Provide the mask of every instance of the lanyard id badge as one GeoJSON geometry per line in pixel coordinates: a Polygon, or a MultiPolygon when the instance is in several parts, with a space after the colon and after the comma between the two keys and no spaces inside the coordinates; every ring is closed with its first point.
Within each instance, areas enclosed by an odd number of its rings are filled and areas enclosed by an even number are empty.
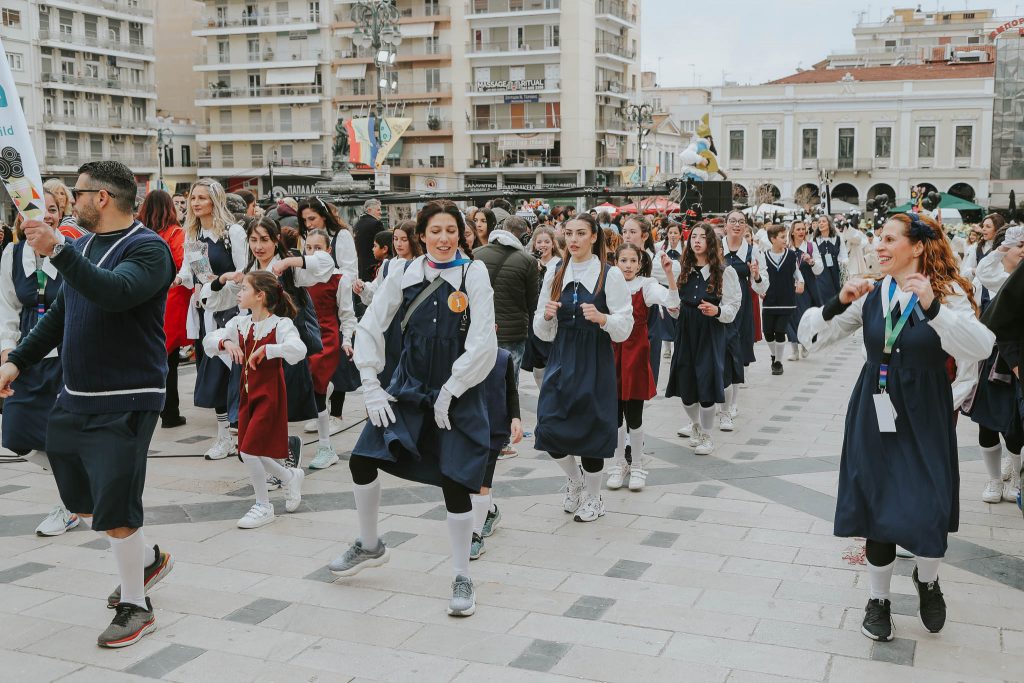
{"type": "Polygon", "coordinates": [[[885,313],[885,339],[883,348],[882,361],[879,368],[879,377],[878,381],[879,393],[872,396],[878,425],[880,432],[894,433],[896,429],[895,422],[897,415],[891,399],[886,390],[889,366],[894,346],[915,308],[918,300],[916,294],[911,297],[894,326],[893,322],[891,305],[896,288],[896,282],[891,281],[889,291],[889,305],[885,313]]]}
{"type": "Polygon", "coordinates": [[[37,286],[37,320],[45,314],[47,309],[46,300],[46,289],[48,278],[42,267],[42,259],[37,256],[36,261],[36,271],[35,271],[37,286]]]}

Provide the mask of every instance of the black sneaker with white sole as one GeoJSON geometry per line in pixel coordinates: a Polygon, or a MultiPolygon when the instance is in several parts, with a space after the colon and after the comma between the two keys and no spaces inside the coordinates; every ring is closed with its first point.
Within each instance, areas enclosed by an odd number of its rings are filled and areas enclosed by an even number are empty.
{"type": "Polygon", "coordinates": [[[289,454],[284,465],[289,468],[301,468],[301,454],[302,442],[299,436],[288,436],[288,446],[289,454]]]}
{"type": "Polygon", "coordinates": [[[918,571],[916,566],[913,572],[913,581],[919,597],[919,613],[922,624],[930,633],[939,633],[944,626],[946,618],[946,605],[937,578],[934,582],[923,583],[918,580],[918,571]]]}
{"type": "Polygon", "coordinates": [[[866,608],[861,630],[863,634],[873,640],[887,642],[892,640],[894,636],[894,625],[891,614],[891,602],[886,599],[869,599],[866,608]]]}

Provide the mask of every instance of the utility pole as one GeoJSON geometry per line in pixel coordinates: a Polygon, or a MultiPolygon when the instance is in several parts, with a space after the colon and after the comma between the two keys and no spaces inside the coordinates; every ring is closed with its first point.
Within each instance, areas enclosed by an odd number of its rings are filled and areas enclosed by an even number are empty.
{"type": "Polygon", "coordinates": [[[372,49],[377,78],[377,94],[375,106],[375,135],[379,144],[381,122],[383,118],[383,91],[390,83],[387,74],[387,69],[395,65],[397,57],[397,47],[402,43],[402,37],[399,29],[400,13],[394,3],[384,0],[364,0],[353,5],[351,12],[351,20],[357,25],[351,39],[355,45],[364,49],[372,49]]]}

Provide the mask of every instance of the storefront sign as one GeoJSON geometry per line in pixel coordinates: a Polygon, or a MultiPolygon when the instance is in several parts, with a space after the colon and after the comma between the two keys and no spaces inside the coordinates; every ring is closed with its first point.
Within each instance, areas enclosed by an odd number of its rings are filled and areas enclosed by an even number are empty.
{"type": "Polygon", "coordinates": [[[1020,27],[1024,29],[1024,17],[1020,17],[1006,22],[998,27],[990,33],[989,37],[993,40],[1011,29],[1020,27]]]}
{"type": "Polygon", "coordinates": [[[540,94],[516,94],[514,95],[504,95],[504,104],[523,103],[536,103],[540,101],[540,94]]]}
{"type": "Polygon", "coordinates": [[[555,135],[552,133],[538,133],[534,134],[512,134],[500,135],[498,138],[498,149],[502,151],[511,150],[546,150],[554,148],[555,140],[555,135]]]}
{"type": "Polygon", "coordinates": [[[520,79],[518,80],[509,80],[481,81],[476,83],[477,92],[506,91],[535,90],[543,90],[545,87],[545,79],[520,79]]]}

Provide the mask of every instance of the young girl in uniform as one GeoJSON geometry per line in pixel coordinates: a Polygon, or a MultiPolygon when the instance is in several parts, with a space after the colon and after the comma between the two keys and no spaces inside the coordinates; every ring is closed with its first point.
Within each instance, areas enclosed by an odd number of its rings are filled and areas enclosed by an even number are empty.
{"type": "MultiPolygon", "coordinates": [[[[965,250],[965,254],[961,264],[961,274],[969,280],[975,277],[977,268],[982,259],[990,253],[995,247],[995,242],[998,232],[1005,226],[1006,222],[1002,215],[994,213],[984,217],[979,236],[976,243],[972,244],[965,250]]],[[[983,295],[983,300],[987,302],[988,297],[983,295]]]]}
{"type": "MultiPolygon", "coordinates": [[[[359,377],[351,358],[353,354],[352,339],[356,326],[351,287],[348,276],[336,271],[326,282],[315,284],[307,289],[318,319],[323,350],[309,356],[309,364],[313,382],[314,396],[318,413],[316,423],[319,442],[316,454],[309,465],[310,469],[326,469],[340,460],[330,443],[331,429],[327,403],[328,386],[333,380],[336,397],[359,388],[359,377]]],[[[304,245],[305,256],[312,256],[318,253],[330,254],[330,237],[326,231],[315,229],[307,234],[304,245]]]]}
{"type": "Polygon", "coordinates": [[[266,271],[254,271],[245,275],[238,291],[238,306],[251,312],[233,318],[222,328],[214,331],[203,339],[204,351],[211,357],[226,355],[241,368],[239,385],[238,439],[240,458],[248,469],[257,501],[236,525],[243,529],[257,528],[275,521],[275,515],[265,480],[270,474],[280,479],[286,490],[285,510],[293,513],[300,504],[304,472],[299,468],[288,468],[281,464],[289,456],[287,415],[285,401],[286,390],[282,361],[294,365],[306,358],[306,349],[292,321],[296,314],[295,306],[276,276],[266,271]]]}
{"type": "MultiPolygon", "coordinates": [[[[668,281],[660,270],[654,268],[655,248],[651,223],[645,216],[633,215],[625,219],[622,228],[622,239],[624,244],[633,244],[643,251],[643,262],[641,268],[654,276],[656,281],[666,288],[668,281]]],[[[663,321],[671,315],[661,306],[652,306],[648,316],[648,335],[650,347],[650,363],[656,388],[660,374],[662,340],[667,337],[674,337],[674,324],[663,321]]],[[[678,262],[674,262],[675,274],[678,275],[678,262]]],[[[611,255],[614,260],[614,252],[611,255]]]]}
{"type": "Polygon", "coordinates": [[[618,433],[615,453],[606,483],[608,489],[617,490],[626,482],[631,491],[643,490],[648,474],[647,460],[644,456],[644,435],[642,424],[644,403],[657,393],[649,361],[648,312],[662,308],[675,309],[680,305],[676,279],[673,269],[674,261],[665,253],[661,252],[659,265],[670,285],[667,289],[650,277],[650,271],[644,268],[643,252],[634,244],[624,244],[616,251],[616,263],[624,278],[631,297],[633,320],[632,332],[624,343],[613,343],[617,380],[618,408],[617,415],[618,433]],[[627,429],[629,433],[632,455],[631,462],[626,462],[625,453],[627,429]]]}
{"type": "Polygon", "coordinates": [[[827,215],[821,215],[816,220],[816,228],[814,232],[814,242],[823,266],[823,272],[816,278],[816,282],[821,302],[827,302],[838,293],[841,287],[841,266],[849,261],[846,246],[841,237],[836,233],[831,217],[827,215]]]}
{"type": "MultiPolygon", "coordinates": [[[[562,252],[554,229],[547,226],[541,226],[534,231],[530,251],[538,259],[539,268],[537,288],[541,288],[547,271],[559,268],[562,256],[562,252]]],[[[550,350],[550,342],[542,341],[537,335],[532,324],[530,326],[527,344],[522,363],[522,369],[533,373],[538,390],[542,386],[547,360],[550,350]]]]}
{"type": "Polygon", "coordinates": [[[692,426],[689,444],[699,456],[713,452],[712,428],[717,404],[725,402],[724,366],[727,352],[728,325],[735,319],[741,305],[742,297],[738,278],[734,269],[724,263],[720,243],[712,228],[707,223],[699,222],[692,229],[682,258],[678,286],[681,303],[677,335],[665,397],[680,396],[692,426]]]}
{"type": "Polygon", "coordinates": [[[453,202],[430,202],[418,213],[416,230],[426,247],[427,254],[412,261],[404,271],[388,275],[357,327],[354,359],[362,377],[363,395],[369,420],[353,449],[350,462],[360,533],[351,547],[331,562],[328,569],[337,575],[350,576],[367,567],[379,566],[388,560],[388,550],[378,533],[381,486],[379,469],[411,481],[440,486],[444,497],[452,556],[453,582],[448,614],[467,617],[475,612],[475,591],[468,571],[473,529],[471,495],[481,490],[488,464],[490,429],[482,384],[495,365],[497,346],[492,289],[485,265],[468,259],[464,216],[453,202]],[[386,363],[385,333],[397,318],[403,346],[399,363],[386,390],[378,378],[386,363]]]}
{"type": "Polygon", "coordinates": [[[946,551],[948,534],[959,529],[959,477],[953,394],[945,363],[951,355],[960,368],[988,357],[996,337],[977,320],[971,285],[960,275],[957,261],[937,222],[916,214],[897,214],[889,218],[879,232],[878,257],[884,278],[879,283],[853,278],[823,307],[806,311],[799,325],[799,339],[813,351],[843,340],[862,328],[867,361],[850,397],[841,458],[834,533],[839,537],[865,537],[870,596],[862,624],[862,633],[873,640],[893,640],[890,593],[897,543],[917,556],[913,582],[919,596],[921,621],[927,630],[937,634],[945,623],[946,607],[938,581],[939,564],[946,551]]]}
{"type": "Polygon", "coordinates": [[[808,240],[808,232],[806,223],[799,219],[791,224],[789,247],[797,253],[800,272],[804,283],[804,290],[796,295],[796,307],[787,325],[787,336],[793,350],[788,360],[797,361],[808,356],[808,350],[799,344],[797,327],[804,312],[810,308],[823,305],[818,293],[817,278],[823,271],[824,264],[817,258],[818,254],[812,241],[808,240]]]}
{"type": "MultiPolygon", "coordinates": [[[[8,354],[27,336],[56,299],[63,279],[46,257],[39,257],[27,245],[21,226],[22,220],[17,220],[14,229],[20,241],[6,247],[0,261],[0,361],[6,362],[8,354]]],[[[3,401],[2,445],[48,472],[50,467],[45,445],[48,419],[62,385],[62,365],[56,349],[48,358],[23,370],[12,386],[14,394],[3,401]]],[[[81,519],[59,502],[35,530],[38,536],[57,536],[79,525],[81,519]]],[[[43,195],[45,211],[42,220],[54,230],[58,230],[67,238],[73,239],[79,232],[74,226],[59,227],[62,215],[54,193],[47,191],[43,195]]]]}
{"type": "Polygon", "coordinates": [[[535,448],[550,453],[569,478],[563,508],[579,522],[592,522],[604,514],[604,505],[600,495],[601,473],[604,461],[615,455],[617,399],[613,388],[616,382],[613,343],[628,340],[633,324],[632,301],[621,270],[608,266],[603,232],[589,214],[582,214],[567,221],[563,227],[568,254],[557,269],[549,268],[543,283],[533,325],[538,338],[552,343],[538,403],[535,448]]]}
{"type": "MultiPolygon", "coordinates": [[[[226,194],[221,184],[211,179],[199,179],[190,190],[184,228],[186,233],[184,251],[184,263],[174,283],[193,289],[187,324],[187,338],[200,340],[223,325],[237,313],[234,297],[228,302],[225,309],[217,311],[204,307],[200,294],[209,279],[243,270],[248,260],[247,238],[244,228],[236,222],[226,205],[226,194]]],[[[204,353],[202,343],[196,343],[196,376],[194,394],[194,406],[215,409],[218,430],[216,441],[204,456],[210,461],[226,458],[234,449],[234,441],[229,432],[228,409],[228,383],[230,371],[228,365],[219,358],[210,357],[204,353]]]]}
{"type": "Polygon", "coordinates": [[[804,283],[799,266],[800,258],[797,252],[786,247],[786,230],[783,225],[774,224],[767,228],[767,233],[772,249],[766,253],[767,271],[770,283],[762,302],[762,325],[765,339],[768,343],[772,357],[771,371],[774,376],[783,374],[782,354],[785,347],[786,329],[796,307],[796,297],[804,291],[804,283]]]}
{"type": "MultiPolygon", "coordinates": [[[[660,253],[665,253],[674,261],[679,262],[683,250],[682,235],[682,226],[677,222],[669,221],[664,229],[666,238],[655,244],[655,260],[660,253]]],[[[659,335],[664,347],[663,358],[671,360],[672,346],[676,331],[677,319],[660,307],[657,321],[659,325],[659,335]]],[[[661,273],[656,274],[658,283],[667,286],[668,281],[676,279],[678,275],[677,271],[663,283],[661,279],[661,273]]],[[[652,270],[655,270],[652,264],[652,270]]]]}
{"type": "Polygon", "coordinates": [[[341,217],[334,205],[329,205],[320,198],[314,195],[298,206],[298,212],[306,231],[318,229],[326,231],[330,238],[330,252],[334,259],[337,268],[353,282],[358,278],[358,263],[356,250],[351,229],[341,217]]]}

